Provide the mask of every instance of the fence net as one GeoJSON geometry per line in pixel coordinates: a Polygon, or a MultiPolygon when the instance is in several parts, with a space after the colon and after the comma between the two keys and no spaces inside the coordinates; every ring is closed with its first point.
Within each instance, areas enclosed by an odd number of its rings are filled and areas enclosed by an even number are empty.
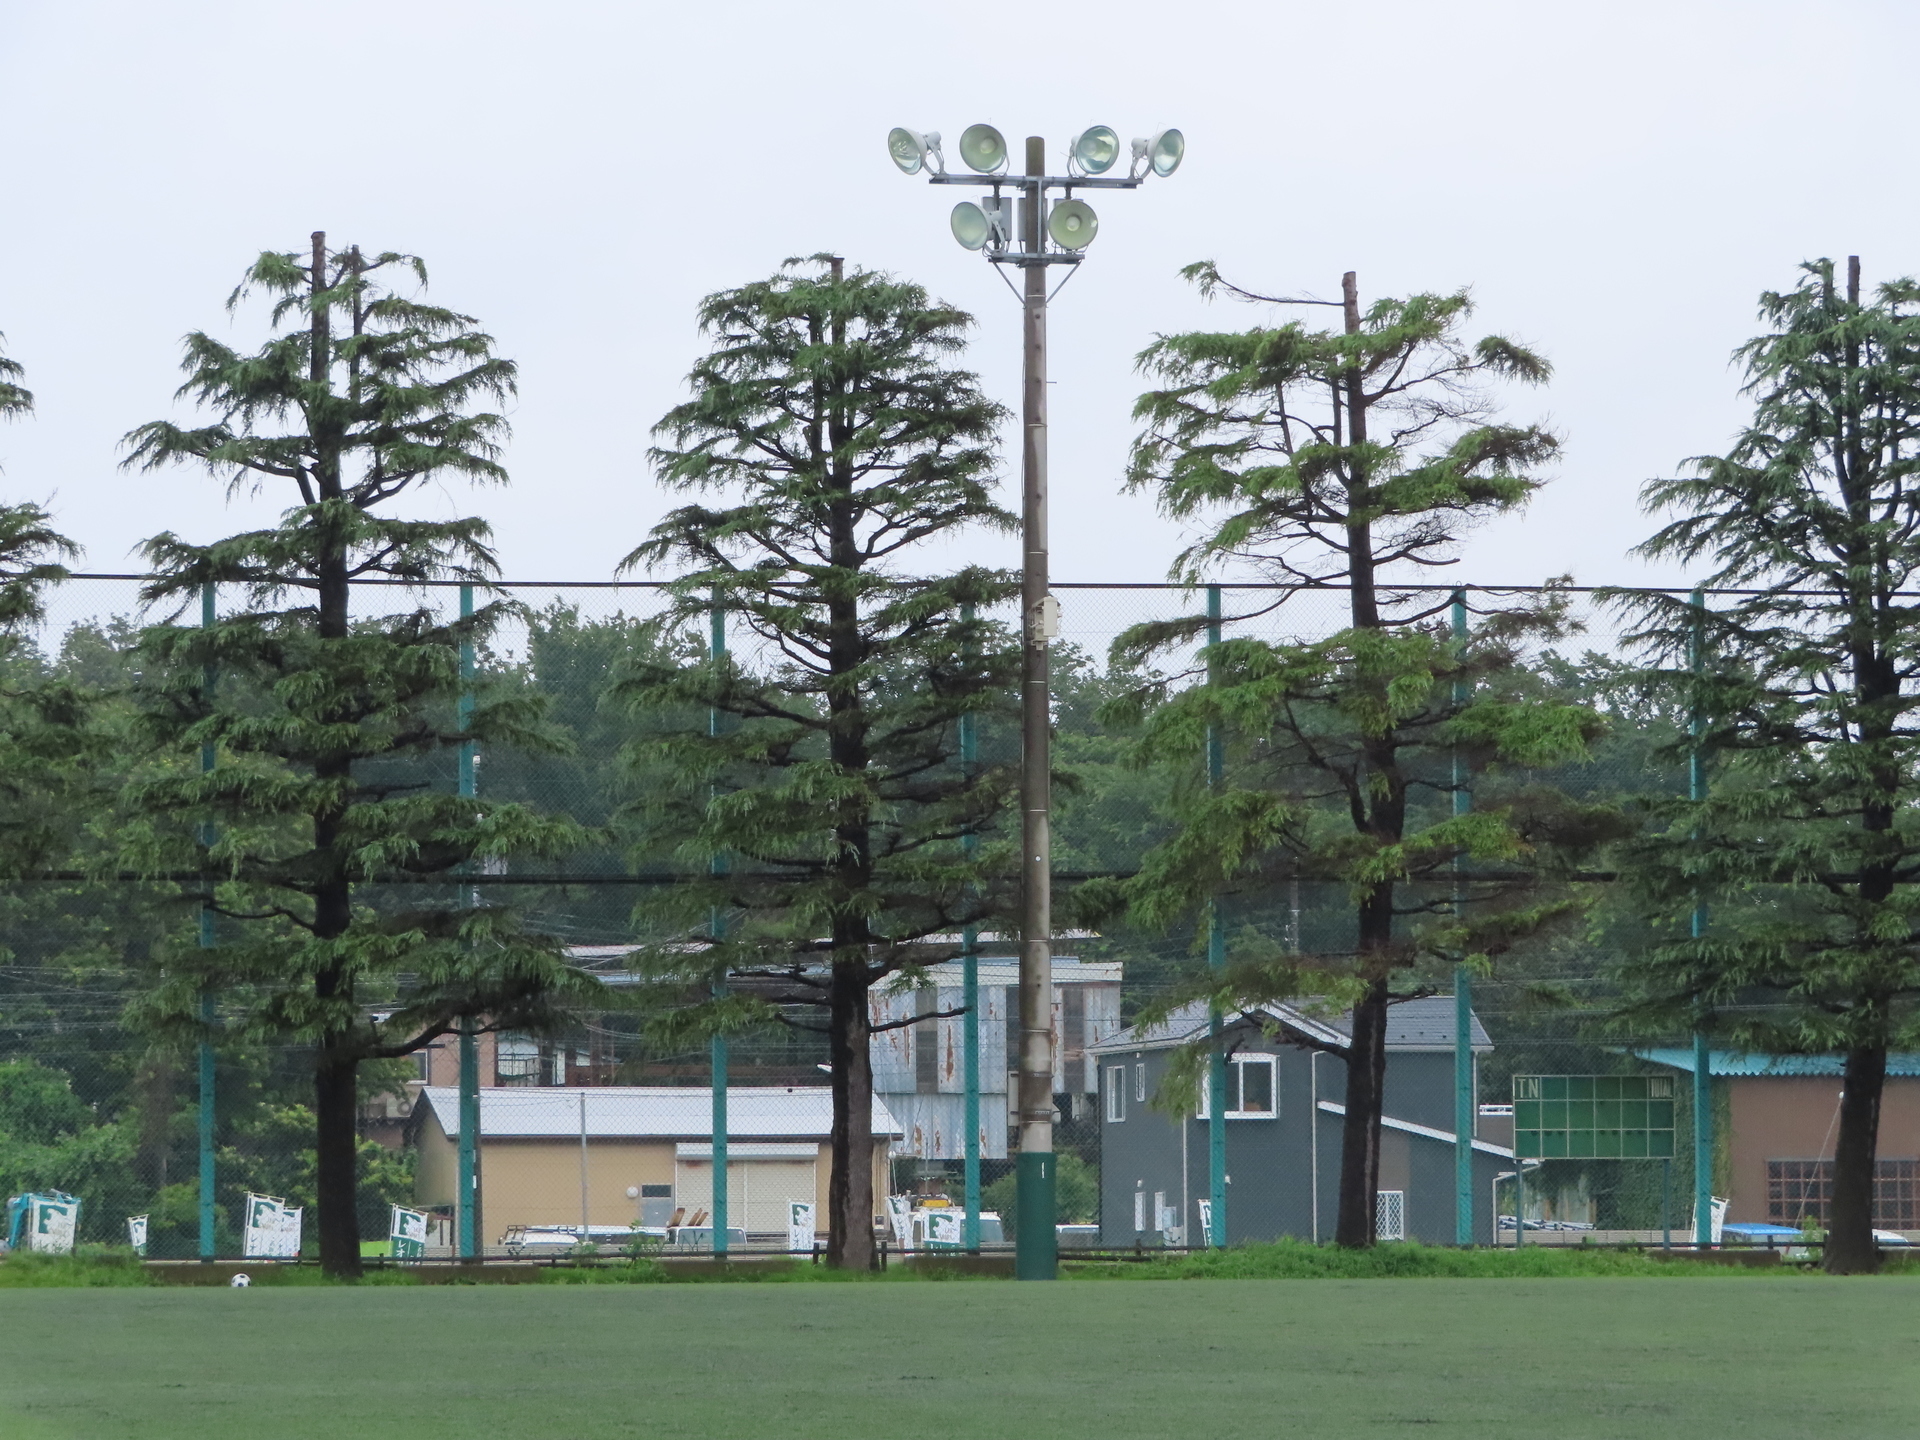
{"type": "MultiPolygon", "coordinates": [[[[558,876],[551,865],[487,876],[608,986],[608,1006],[550,1034],[481,1033],[473,1047],[480,1094],[474,1243],[489,1253],[543,1253],[583,1246],[808,1249],[826,1234],[832,1112],[825,1038],[812,1028],[775,1023],[725,1042],[725,1132],[717,1128],[712,1046],[659,1042],[619,996],[637,899],[668,876],[635,876],[607,829],[637,783],[618,761],[627,723],[603,701],[607,682],[664,600],[655,586],[507,586],[519,608],[478,662],[541,693],[571,746],[565,755],[481,754],[478,791],[571,816],[599,837],[558,876]],[[724,1149],[726,1191],[714,1193],[718,1149],[724,1149]]],[[[204,1251],[209,1197],[214,1252],[225,1256],[314,1241],[287,1216],[315,1205],[311,1051],[221,1038],[210,1047],[212,1192],[203,1193],[203,1055],[143,1027],[141,1003],[169,949],[199,944],[199,915],[177,885],[112,873],[86,865],[0,890],[0,1182],[9,1194],[62,1192],[81,1197],[80,1238],[124,1242],[136,1216],[150,1256],[188,1258],[204,1251]]],[[[1473,1102],[1486,1153],[1475,1182],[1478,1222],[1491,1240],[1689,1230],[1694,1189],[1688,1037],[1610,1028],[1609,927],[1597,922],[1475,982],[1474,1012],[1485,1033],[1473,1102]],[[1674,1158],[1512,1162],[1512,1076],[1650,1072],[1676,1077],[1674,1158]]],[[[1207,1232],[1206,1129],[1192,1107],[1154,1109],[1157,1090],[1102,1050],[1206,961],[1198,934],[1121,927],[1058,937],[1053,994],[1059,1205],[1063,1245],[1196,1244],[1207,1232]],[[1164,1155],[1141,1148],[1150,1117],[1164,1155]]],[[[1129,874],[1172,829],[1169,778],[1128,765],[1129,738],[1100,709],[1130,679],[1108,659],[1112,641],[1134,624],[1194,615],[1201,597],[1164,586],[1063,585],[1054,661],[1057,766],[1074,780],[1056,799],[1054,865],[1064,893],[1086,878],[1129,874]]],[[[965,1206],[966,1044],[959,962],[944,963],[916,989],[884,988],[872,998],[874,1092],[872,1168],[876,1221],[898,1245],[955,1244],[950,1216],[965,1206]]],[[[372,1249],[422,1237],[429,1255],[457,1246],[461,1132],[459,1041],[446,1035],[414,1055],[364,1064],[360,1081],[360,1231],[372,1249]]],[[[1337,1171],[1337,1086],[1297,1094],[1284,1058],[1270,1094],[1241,1066],[1228,1117],[1305,1119],[1312,1136],[1261,1161],[1250,1128],[1228,1129],[1238,1181],[1223,1236],[1332,1235],[1323,1171],[1337,1171]],[[1260,1203],[1258,1188],[1294,1185],[1311,1169],[1312,1215],[1260,1203]]],[[[20,665],[116,693],[138,680],[140,628],[168,617],[141,611],[134,578],[77,577],[50,591],[48,618],[20,665]]],[[[1010,1056],[1017,1033],[1013,949],[993,940],[981,947],[976,1037],[981,1243],[1011,1238],[1010,1056]]],[[[1395,1132],[1400,1201],[1382,1201],[1383,1232],[1452,1241],[1452,1041],[1406,1058],[1408,1110],[1442,1118],[1395,1132]]],[[[1236,900],[1229,928],[1298,950],[1337,942],[1352,905],[1336,886],[1300,885],[1236,900]]],[[[1227,634],[1312,637],[1345,624],[1345,595],[1227,587],[1221,596],[1227,634]]],[[[1685,783],[1630,734],[1552,779],[1579,794],[1610,796],[1685,783]]],[[[1542,645],[1546,663],[1618,659],[1619,615],[1576,596],[1573,634],[1542,645]]],[[[358,614],[413,607],[455,614],[457,589],[361,588],[358,614]]],[[[1797,1221],[1820,1204],[1819,1176],[1779,1179],[1797,1221]]],[[[462,885],[414,889],[408,903],[463,904],[462,885]]],[[[1198,639],[1154,662],[1174,673],[1194,667],[1198,639]]],[[[1725,1194],[1726,1127],[1718,1127],[1715,1188],[1725,1194]]],[[[1500,594],[1472,592],[1471,609],[1497,608],[1500,594]]]]}

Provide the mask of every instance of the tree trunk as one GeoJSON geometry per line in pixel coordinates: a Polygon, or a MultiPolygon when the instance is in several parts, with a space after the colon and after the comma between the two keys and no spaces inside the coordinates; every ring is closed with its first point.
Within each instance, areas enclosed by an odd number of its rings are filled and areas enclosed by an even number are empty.
{"type": "Polygon", "coordinates": [[[872,1108],[872,1084],[869,1039],[869,981],[865,961],[835,963],[831,982],[829,1041],[832,1097],[831,1168],[828,1191],[828,1262],[835,1268],[855,1270],[871,1269],[875,1261],[872,1108]]]}
{"type": "Polygon", "coordinates": [[[1824,1267],[1829,1274],[1870,1273],[1878,1268],[1879,1256],[1872,1235],[1878,1124],[1886,1067],[1885,1046],[1850,1049],[1845,1057],[1844,1082],[1834,1160],[1824,1267]]]}
{"type": "Polygon", "coordinates": [[[316,1138],[316,1192],[321,1267],[325,1273],[339,1277],[358,1277],[362,1270],[357,1205],[357,1056],[349,1049],[337,1047],[333,1036],[325,1038],[316,1057],[315,1080],[316,1138]]]}
{"type": "Polygon", "coordinates": [[[1365,1248],[1374,1244],[1381,1121],[1386,1058],[1385,1037],[1388,1009],[1388,984],[1384,978],[1372,981],[1352,1014],[1351,1042],[1347,1058],[1347,1082],[1342,1133],[1342,1158],[1335,1241],[1344,1248],[1365,1248]]]}

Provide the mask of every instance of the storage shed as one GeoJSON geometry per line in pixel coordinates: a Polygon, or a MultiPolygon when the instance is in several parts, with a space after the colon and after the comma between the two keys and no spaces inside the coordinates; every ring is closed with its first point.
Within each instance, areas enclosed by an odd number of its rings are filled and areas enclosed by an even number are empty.
{"type": "MultiPolygon", "coordinates": [[[[674,1209],[712,1209],[712,1091],[703,1087],[482,1088],[480,1103],[479,1214],[483,1234],[495,1240],[514,1226],[551,1226],[661,1224],[674,1209]]],[[[735,1087],[728,1091],[728,1191],[730,1223],[758,1236],[786,1238],[789,1201],[811,1200],[824,1227],[830,1170],[831,1095],[826,1087],[735,1087]]],[[[411,1133],[418,1150],[415,1199],[424,1207],[451,1207],[455,1202],[458,1158],[458,1091],[454,1087],[426,1086],[412,1114],[411,1133]]],[[[872,1169],[877,1214],[888,1193],[887,1153],[903,1132],[883,1103],[874,1101],[872,1169]]]]}

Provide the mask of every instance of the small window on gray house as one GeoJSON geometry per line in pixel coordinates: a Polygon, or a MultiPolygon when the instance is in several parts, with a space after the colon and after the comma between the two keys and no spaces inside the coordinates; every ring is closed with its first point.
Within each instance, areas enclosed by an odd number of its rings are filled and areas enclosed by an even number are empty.
{"type": "Polygon", "coordinates": [[[1133,1228],[1136,1233],[1144,1232],[1147,1228],[1146,1221],[1146,1204],[1147,1198],[1144,1190],[1136,1189],[1133,1199],[1133,1228]]]}
{"type": "MultiPolygon", "coordinates": [[[[1227,1063],[1227,1103],[1225,1114],[1226,1119],[1276,1118],[1278,1113],[1277,1095],[1276,1060],[1272,1055],[1251,1054],[1229,1056],[1227,1063]]],[[[1211,1101],[1209,1077],[1203,1074],[1198,1118],[1209,1118],[1211,1101]]]]}
{"type": "Polygon", "coordinates": [[[1137,1103],[1144,1103],[1146,1099],[1146,1067],[1143,1061],[1134,1066],[1134,1098],[1137,1103]]]}
{"type": "Polygon", "coordinates": [[[1105,1119],[1112,1124],[1125,1121],[1125,1090],[1127,1075],[1125,1066],[1108,1067],[1105,1091],[1105,1119]]]}

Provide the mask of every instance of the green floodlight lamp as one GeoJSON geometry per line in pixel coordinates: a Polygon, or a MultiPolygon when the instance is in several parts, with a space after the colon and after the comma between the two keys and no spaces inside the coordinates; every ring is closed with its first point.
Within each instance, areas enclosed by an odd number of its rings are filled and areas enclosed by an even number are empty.
{"type": "Polygon", "coordinates": [[[1098,175],[1111,168],[1120,156],[1120,143],[1116,132],[1110,126],[1094,125],[1074,136],[1069,145],[1069,161],[1085,174],[1098,175]]]}
{"type": "Polygon", "coordinates": [[[1065,199],[1054,204],[1049,213],[1047,227],[1050,238],[1064,250],[1077,251],[1084,249],[1096,236],[1098,228],[1097,215],[1086,202],[1076,199],[1065,199]]]}
{"type": "Polygon", "coordinates": [[[994,174],[1004,170],[1008,162],[1008,149],[1004,137],[995,127],[985,124],[976,124],[968,126],[960,137],[959,151],[962,161],[976,173],[994,174]]]}
{"type": "Polygon", "coordinates": [[[963,201],[956,204],[951,214],[951,229],[956,241],[971,252],[981,250],[991,237],[993,228],[988,216],[979,204],[969,201],[963,201]]]}
{"type": "Polygon", "coordinates": [[[902,127],[894,127],[888,134],[888,148],[890,157],[903,174],[914,175],[930,164],[934,167],[936,173],[944,173],[944,163],[940,148],[939,132],[918,132],[902,127]]]}

